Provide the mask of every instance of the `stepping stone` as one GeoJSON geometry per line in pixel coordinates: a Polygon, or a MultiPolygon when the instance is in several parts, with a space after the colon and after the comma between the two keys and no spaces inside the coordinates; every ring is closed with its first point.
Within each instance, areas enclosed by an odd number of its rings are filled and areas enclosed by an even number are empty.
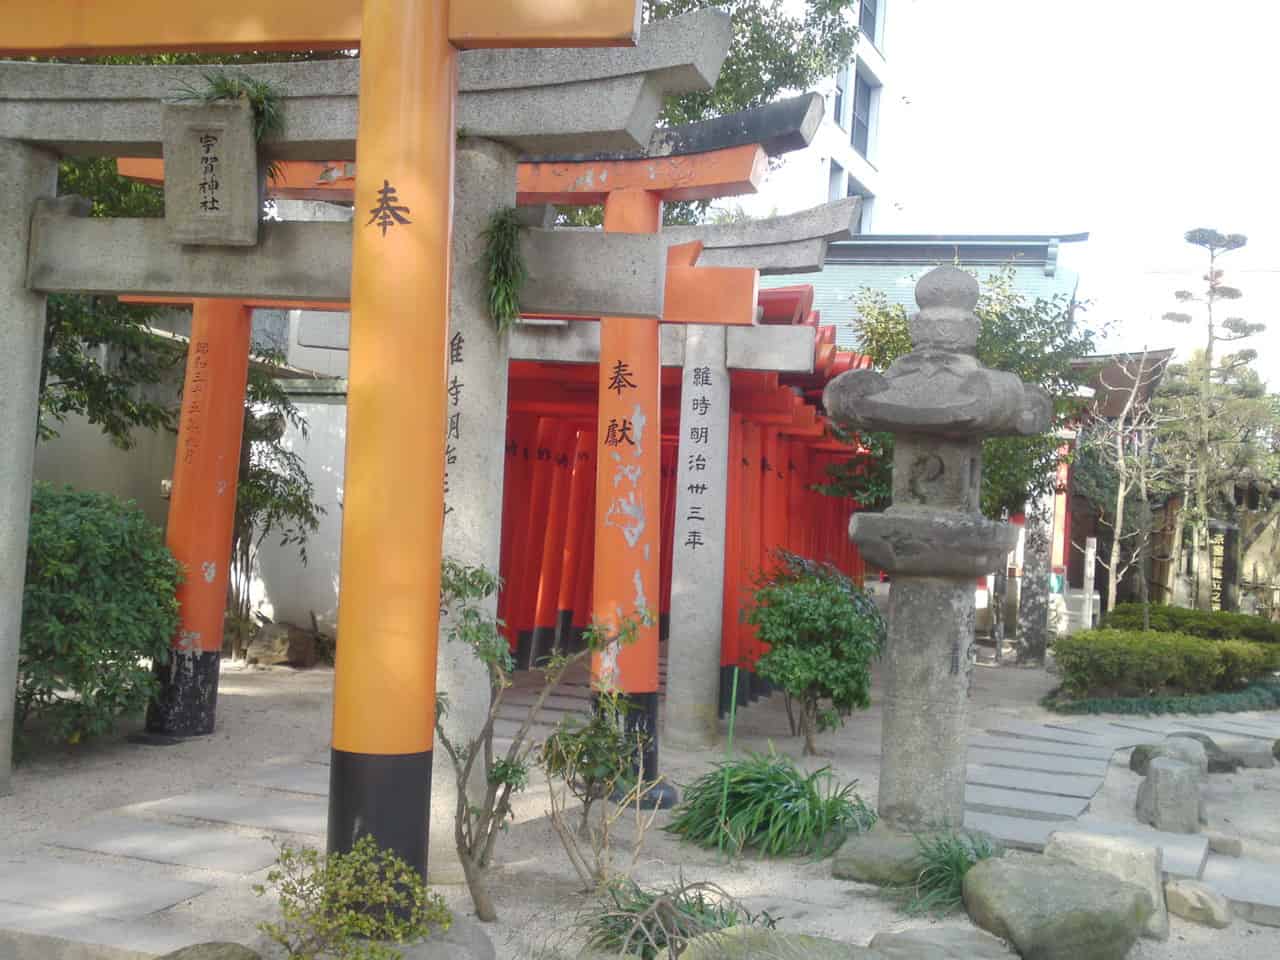
{"type": "Polygon", "coordinates": [[[1230,900],[1237,915],[1250,922],[1268,926],[1280,926],[1280,865],[1253,860],[1220,856],[1212,853],[1208,859],[1201,879],[1206,885],[1230,900]]]}
{"type": "Polygon", "coordinates": [[[1081,722],[1080,731],[1093,733],[1115,749],[1124,749],[1149,740],[1150,731],[1123,724],[1119,721],[1110,721],[1097,718],[1091,718],[1081,722]]]}
{"type": "Polygon", "coordinates": [[[1094,735],[1015,720],[1001,720],[987,727],[988,732],[1007,737],[1081,745],[1104,749],[1110,745],[1099,737],[1094,735]]]}
{"type": "Polygon", "coordinates": [[[148,814],[197,819],[268,830],[313,835],[325,835],[327,819],[327,801],[321,798],[264,791],[255,795],[239,793],[229,787],[196,792],[126,808],[126,812],[144,812],[148,814]]]}
{"type": "Polygon", "coordinates": [[[1024,739],[1008,736],[972,735],[968,740],[969,746],[1012,752],[1094,759],[1109,762],[1115,752],[1113,748],[1106,746],[1091,746],[1024,739]]]}
{"type": "Polygon", "coordinates": [[[77,830],[55,835],[48,842],[56,846],[136,859],[238,874],[248,874],[261,869],[276,861],[276,851],[268,840],[245,837],[235,833],[206,826],[177,826],[167,823],[122,816],[110,816],[100,818],[77,830]]]}
{"type": "Polygon", "coordinates": [[[173,880],[167,877],[147,877],[138,870],[83,864],[36,856],[0,858],[0,901],[68,914],[77,914],[116,920],[130,920],[139,918],[200,895],[211,888],[207,885],[173,880]]]}
{"type": "Polygon", "coordinates": [[[329,792],[330,772],[329,766],[316,763],[305,763],[295,765],[262,767],[255,771],[241,782],[271,789],[327,797],[329,792]]]}
{"type": "Polygon", "coordinates": [[[1053,832],[1076,828],[1076,821],[1035,819],[1002,815],[966,809],[964,816],[964,826],[968,829],[986,833],[1008,847],[1041,852],[1053,832]]]}
{"type": "Polygon", "coordinates": [[[44,909],[32,906],[0,902],[0,956],[41,958],[76,957],[160,956],[204,939],[189,930],[176,929],[174,924],[158,922],[155,917],[145,921],[123,921],[98,918],[86,914],[44,909]]]}
{"type": "Polygon", "coordinates": [[[1091,799],[1101,786],[1104,778],[1097,776],[1086,776],[1046,773],[1037,771],[1013,769],[1005,767],[969,764],[966,769],[966,783],[984,786],[999,787],[1021,791],[1091,799]]]}
{"type": "Polygon", "coordinates": [[[967,784],[965,791],[965,808],[982,812],[1021,817],[1058,820],[1079,817],[1089,806],[1087,799],[1051,795],[967,784]]]}
{"type": "Polygon", "coordinates": [[[1220,736],[1230,736],[1240,738],[1248,738],[1266,741],[1273,741],[1277,738],[1261,732],[1249,732],[1242,729],[1230,727],[1223,723],[1212,720],[1191,720],[1183,722],[1183,726],[1204,731],[1220,736]]]}
{"type": "Polygon", "coordinates": [[[970,763],[1024,770],[1030,770],[1061,774],[1091,775],[1097,777],[1104,777],[1109,765],[1105,760],[1018,752],[970,746],[967,754],[970,763]]]}
{"type": "Polygon", "coordinates": [[[1090,815],[1082,817],[1072,829],[1107,836],[1130,838],[1161,849],[1163,856],[1163,870],[1166,876],[1196,879],[1200,877],[1209,854],[1208,838],[1201,834],[1177,834],[1160,831],[1142,825],[1134,826],[1107,821],[1090,815]]]}

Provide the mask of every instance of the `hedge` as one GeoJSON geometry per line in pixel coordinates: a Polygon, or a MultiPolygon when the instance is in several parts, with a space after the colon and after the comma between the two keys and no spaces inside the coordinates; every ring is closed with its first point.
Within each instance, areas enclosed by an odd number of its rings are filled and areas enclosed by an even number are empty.
{"type": "Polygon", "coordinates": [[[1142,632],[1106,628],[1079,632],[1053,641],[1054,658],[1063,678],[1061,692],[1072,700],[1090,697],[1147,697],[1168,694],[1204,694],[1216,691],[1238,690],[1254,680],[1269,675],[1280,663],[1280,649],[1242,641],[1216,641],[1175,633],[1142,632]]]}
{"type": "MultiPolygon", "coordinates": [[[[1150,605],[1150,630],[1163,633],[1179,633],[1214,640],[1237,639],[1263,643],[1280,643],[1280,624],[1256,616],[1225,611],[1207,611],[1160,605],[1150,605]]],[[[1125,630],[1143,630],[1143,604],[1127,603],[1118,605],[1103,618],[1101,627],[1125,630]]]]}
{"type": "Polygon", "coordinates": [[[1072,714],[1209,714],[1213,713],[1270,710],[1280,708],[1280,683],[1260,680],[1240,691],[1199,695],[1119,698],[1091,698],[1072,700],[1062,700],[1058,690],[1041,699],[1042,706],[1059,713],[1072,714]]]}

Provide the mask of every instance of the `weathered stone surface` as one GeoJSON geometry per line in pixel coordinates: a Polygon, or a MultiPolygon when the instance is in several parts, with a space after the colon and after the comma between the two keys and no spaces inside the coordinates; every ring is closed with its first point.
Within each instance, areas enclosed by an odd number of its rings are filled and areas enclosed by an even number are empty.
{"type": "Polygon", "coordinates": [[[834,856],[832,871],[837,878],[884,886],[914,883],[921,868],[918,843],[912,835],[892,830],[881,819],[870,830],[849,837],[834,856]]]}
{"type": "Polygon", "coordinates": [[[1188,765],[1166,757],[1158,757],[1150,763],[1147,776],[1139,786],[1136,802],[1136,812],[1139,820],[1160,830],[1178,833],[1195,833],[1199,827],[1201,799],[1196,771],[1188,765]]]}
{"type": "Polygon", "coordinates": [[[1274,754],[1274,747],[1264,741],[1250,740],[1242,740],[1225,744],[1223,748],[1231,757],[1239,761],[1245,768],[1264,769],[1274,767],[1276,762],[1274,754]]]}
{"type": "Polygon", "coordinates": [[[313,667],[317,661],[315,635],[310,631],[291,624],[281,623],[271,623],[263,626],[250,644],[245,654],[247,662],[264,666],[285,665],[303,668],[313,667]]]}
{"type": "Polygon", "coordinates": [[[1205,779],[1209,771],[1209,765],[1207,753],[1203,745],[1196,740],[1183,737],[1171,737],[1159,743],[1142,744],[1134,747],[1130,759],[1130,769],[1144,776],[1147,775],[1151,761],[1158,757],[1167,757],[1186,764],[1193,769],[1201,780],[1205,779]]]}
{"type": "Polygon", "coordinates": [[[1277,739],[1273,745],[1273,755],[1276,759],[1280,759],[1280,739],[1277,739]]]}
{"type": "Polygon", "coordinates": [[[964,902],[971,918],[980,927],[1012,943],[1024,960],[1122,960],[1142,931],[1153,908],[1147,891],[1101,872],[1045,858],[1013,857],[982,861],[969,870],[963,882],[964,902]]]}
{"type": "Polygon", "coordinates": [[[781,932],[758,927],[734,927],[724,930],[703,934],[693,939],[681,955],[682,960],[878,960],[877,954],[865,948],[820,937],[781,932]]]}
{"type": "Polygon", "coordinates": [[[880,932],[872,938],[869,947],[882,960],[1008,960],[1016,955],[1001,941],[982,931],[966,927],[934,927],[896,932],[880,932]]]}
{"type": "Polygon", "coordinates": [[[165,178],[165,222],[174,243],[232,246],[253,246],[257,241],[261,209],[257,149],[253,133],[253,111],[247,99],[195,103],[165,103],[161,105],[164,142],[165,178]]]}
{"type": "Polygon", "coordinates": [[[1220,747],[1212,737],[1204,733],[1184,731],[1176,731],[1168,735],[1168,740],[1181,739],[1189,739],[1200,743],[1206,753],[1209,773],[1234,773],[1241,765],[1240,761],[1229,754],[1220,747]]]}
{"type": "Polygon", "coordinates": [[[1186,879],[1170,879],[1165,885],[1164,889],[1168,912],[1183,919],[1219,929],[1230,926],[1233,916],[1230,901],[1200,882],[1186,879]]]}
{"type": "Polygon", "coordinates": [[[815,328],[803,326],[766,326],[730,326],[726,328],[726,365],[732,369],[809,373],[813,368],[815,328]]]}
{"type": "Polygon", "coordinates": [[[209,942],[186,947],[162,956],[157,960],[260,960],[260,954],[240,944],[225,942],[209,942]]]}
{"type": "Polygon", "coordinates": [[[1054,833],[1044,851],[1046,856],[1105,873],[1122,881],[1134,884],[1147,891],[1154,908],[1144,928],[1143,935],[1151,939],[1164,940],[1169,937],[1169,923],[1163,895],[1163,867],[1161,850],[1132,839],[1069,831],[1054,833]]]}
{"type": "Polygon", "coordinates": [[[1212,831],[1205,831],[1205,836],[1211,851],[1218,854],[1231,857],[1241,857],[1243,853],[1243,844],[1240,838],[1212,831]]]}
{"type": "Polygon", "coordinates": [[[413,944],[394,944],[403,960],[495,960],[496,951],[489,937],[476,921],[454,912],[450,927],[447,931],[435,933],[426,940],[413,944]]]}

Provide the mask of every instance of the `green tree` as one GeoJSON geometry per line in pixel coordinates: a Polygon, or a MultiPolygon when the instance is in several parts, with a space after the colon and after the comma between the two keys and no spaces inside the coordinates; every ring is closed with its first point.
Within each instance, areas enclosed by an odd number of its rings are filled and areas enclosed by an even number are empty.
{"type": "MultiPolygon", "coordinates": [[[[1076,394],[1084,376],[1071,362],[1094,351],[1094,331],[1080,319],[1083,307],[1065,295],[1031,299],[1015,290],[1013,269],[1009,266],[984,280],[975,312],[980,322],[976,357],[988,367],[1016,374],[1022,380],[1043,386],[1054,401],[1056,417],[1049,431],[1032,437],[997,437],[983,442],[982,511],[991,518],[1022,510],[1026,501],[1051,489],[1059,454],[1058,428],[1080,408],[1076,394]]],[[[859,350],[870,357],[876,369],[884,369],[911,349],[906,309],[890,302],[883,292],[864,288],[855,298],[859,317],[859,350]]],[[[864,445],[879,453],[873,458],[858,458],[832,470],[832,483],[824,488],[827,493],[853,497],[870,509],[888,505],[894,439],[888,434],[871,434],[861,439],[864,445]]]]}
{"type": "MultiPolygon", "coordinates": [[[[1242,291],[1223,282],[1224,273],[1218,266],[1218,258],[1247,245],[1247,237],[1242,234],[1223,234],[1210,228],[1195,228],[1184,235],[1186,241],[1205,250],[1208,263],[1202,291],[1179,290],[1173,295],[1180,304],[1200,304],[1205,322],[1205,345],[1200,362],[1194,370],[1197,396],[1192,412],[1195,429],[1190,474],[1190,506],[1186,511],[1192,533],[1193,572],[1192,577],[1194,604],[1205,610],[1209,605],[1210,578],[1205,553],[1209,539],[1209,521],[1212,515],[1211,492],[1214,488],[1214,434],[1216,427],[1213,422],[1225,391],[1223,377],[1251,362],[1257,351],[1243,350],[1217,359],[1215,353],[1217,344],[1242,340],[1265,330],[1265,325],[1249,322],[1240,317],[1219,318],[1216,311],[1220,302],[1241,299],[1242,291]]],[[[1191,324],[1194,318],[1189,312],[1175,311],[1164,314],[1165,319],[1178,324],[1191,324]]]]}

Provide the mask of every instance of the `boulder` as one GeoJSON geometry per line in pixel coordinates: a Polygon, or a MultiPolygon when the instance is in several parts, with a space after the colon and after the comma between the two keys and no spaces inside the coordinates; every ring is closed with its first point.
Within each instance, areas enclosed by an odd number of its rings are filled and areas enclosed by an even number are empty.
{"type": "Polygon", "coordinates": [[[1165,885],[1165,894],[1169,912],[1189,921],[1220,929],[1230,926],[1233,916],[1230,901],[1203,884],[1189,879],[1170,879],[1165,885]]]}
{"type": "Polygon", "coordinates": [[[1130,769],[1144,776],[1148,774],[1151,761],[1159,757],[1167,757],[1186,764],[1195,770],[1201,779],[1207,778],[1210,768],[1207,754],[1203,745],[1192,738],[1170,738],[1160,743],[1144,744],[1134,748],[1130,757],[1130,769]]]}
{"type": "Polygon", "coordinates": [[[699,935],[691,940],[681,955],[682,960],[807,960],[879,960],[878,956],[869,949],[824,938],[791,933],[784,933],[762,927],[741,926],[699,935]]]}
{"type": "Polygon", "coordinates": [[[919,845],[912,835],[895,831],[885,825],[883,821],[878,821],[870,830],[849,837],[833,857],[832,873],[838,878],[882,886],[893,886],[914,883],[922,866],[918,860],[919,845]]]}
{"type": "Polygon", "coordinates": [[[1201,803],[1197,771],[1185,764],[1166,757],[1158,757],[1150,763],[1148,774],[1139,786],[1136,802],[1136,813],[1139,820],[1160,830],[1178,833],[1195,833],[1199,827],[1201,803]]]}
{"type": "Polygon", "coordinates": [[[1240,838],[1212,831],[1204,831],[1210,850],[1221,855],[1238,858],[1243,856],[1243,844],[1240,838]]]}
{"type": "Polygon", "coordinates": [[[313,667],[318,660],[314,632],[291,624],[271,623],[263,626],[251,642],[246,652],[246,662],[265,666],[284,665],[305,668],[313,667]]]}
{"type": "Polygon", "coordinates": [[[1017,957],[1003,942],[982,931],[967,927],[931,927],[897,932],[882,932],[873,937],[869,945],[878,960],[972,960],[1012,960],[1017,957]]]}
{"type": "Polygon", "coordinates": [[[1161,849],[1130,838],[1098,835],[1085,832],[1061,831],[1052,834],[1044,851],[1045,856],[1091,869],[1097,870],[1146,890],[1154,906],[1143,932],[1149,939],[1166,940],[1169,935],[1169,922],[1163,894],[1163,855],[1161,849]]]}
{"type": "Polygon", "coordinates": [[[448,931],[433,933],[428,939],[412,944],[390,944],[403,960],[495,960],[496,952],[491,940],[476,920],[454,913],[448,931]]]}
{"type": "Polygon", "coordinates": [[[963,898],[971,918],[978,926],[1011,943],[1024,960],[1122,960],[1142,932],[1153,909],[1149,893],[1137,886],[1117,879],[1108,874],[1045,857],[987,859],[971,867],[963,881],[963,898]]]}
{"type": "Polygon", "coordinates": [[[228,942],[207,942],[186,947],[162,956],[157,960],[262,960],[258,953],[242,945],[228,942]]]}
{"type": "Polygon", "coordinates": [[[1223,745],[1226,752],[1247,768],[1262,769],[1274,767],[1276,762],[1273,752],[1273,746],[1264,741],[1258,740],[1242,740],[1223,745]]]}
{"type": "Polygon", "coordinates": [[[1179,738],[1197,741],[1203,746],[1208,760],[1208,770],[1209,774],[1220,773],[1234,773],[1241,765],[1239,761],[1234,758],[1220,747],[1212,737],[1205,733],[1186,731],[1175,731],[1169,735],[1168,740],[1179,738]]]}

